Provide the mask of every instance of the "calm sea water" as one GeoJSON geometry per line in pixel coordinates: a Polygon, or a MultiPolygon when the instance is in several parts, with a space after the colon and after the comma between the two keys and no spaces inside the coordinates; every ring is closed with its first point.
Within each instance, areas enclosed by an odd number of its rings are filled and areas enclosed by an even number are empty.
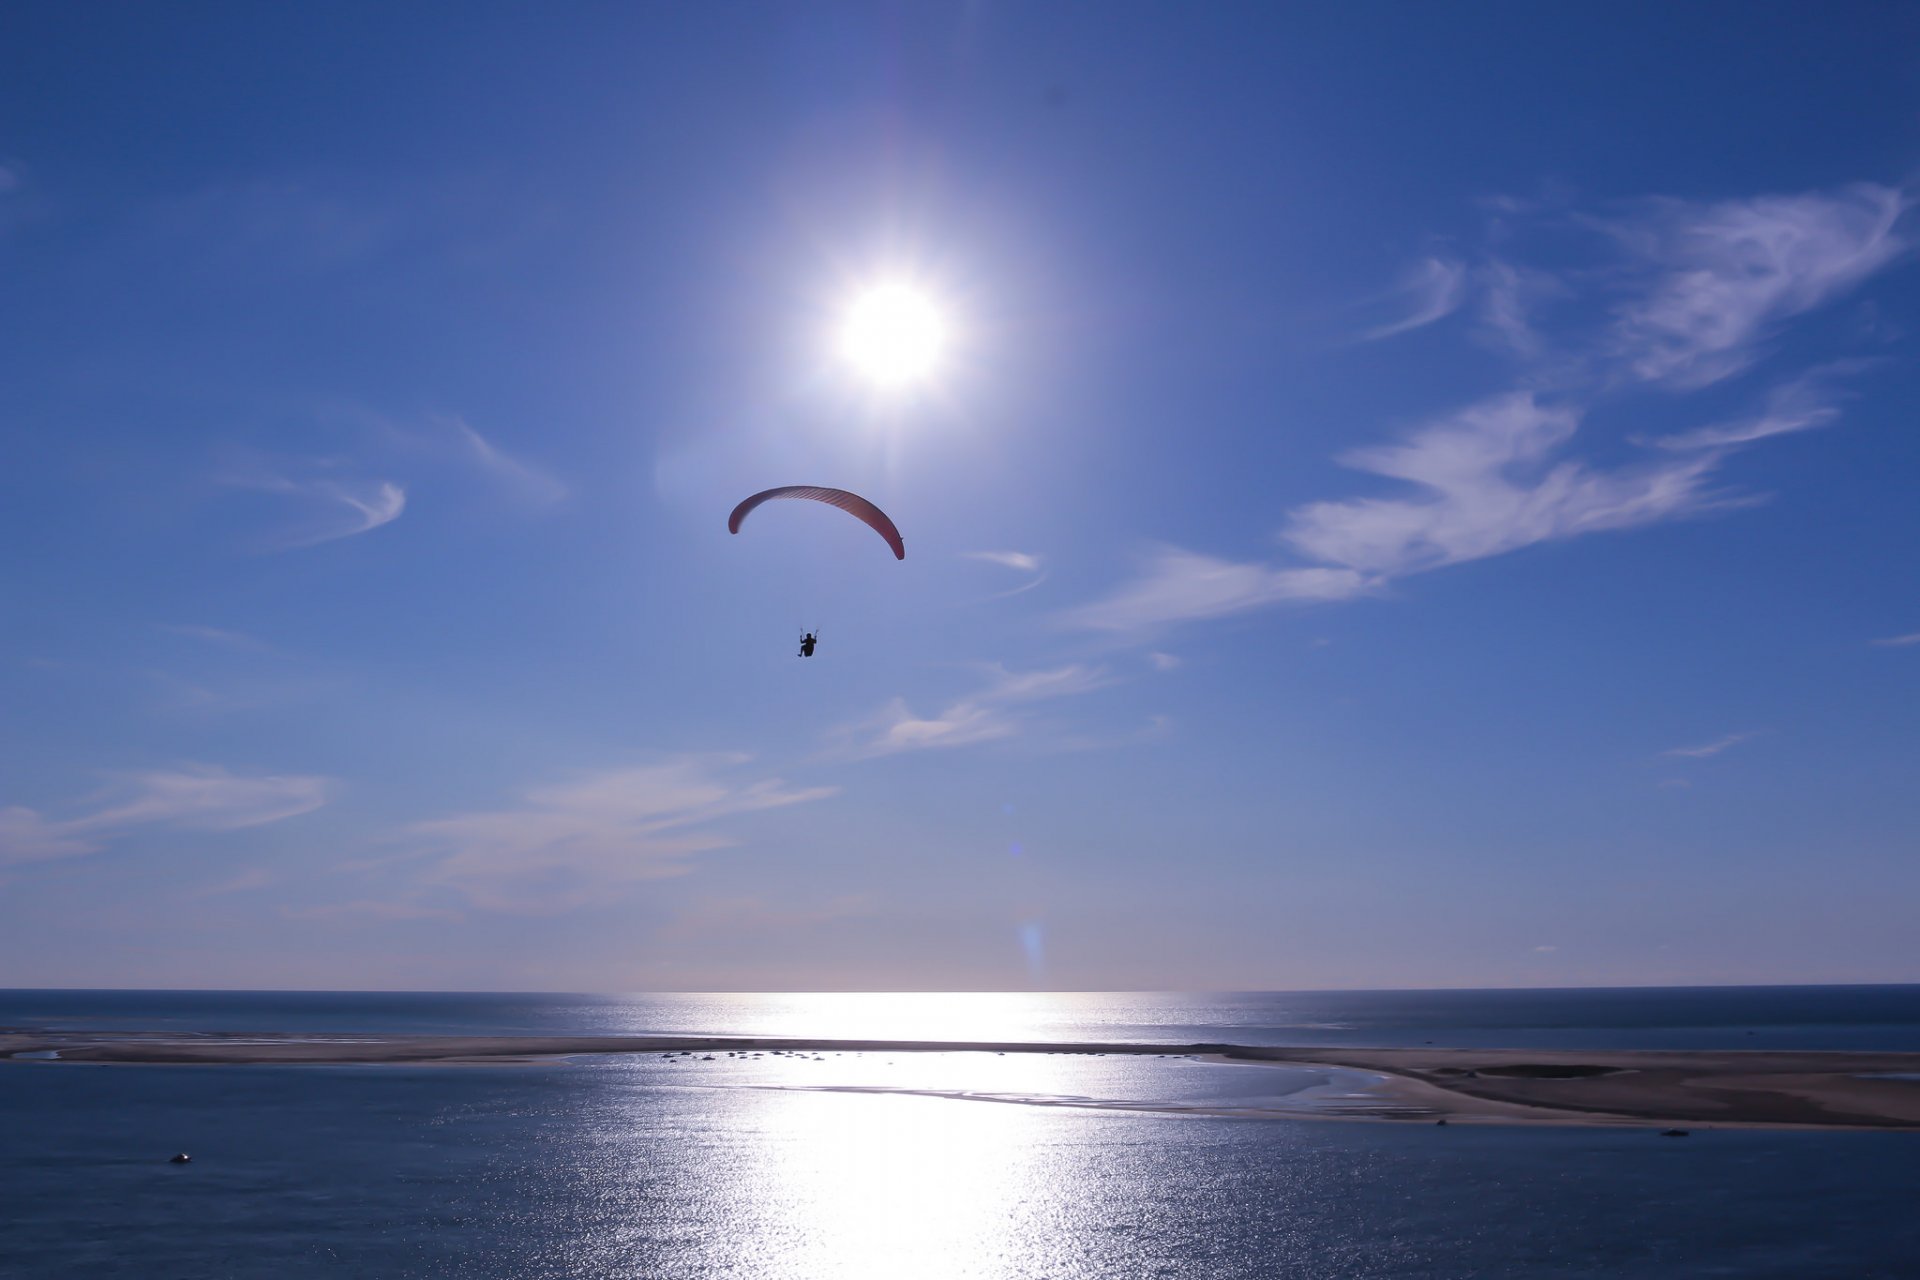
{"type": "MultiPolygon", "coordinates": [[[[139,1067],[38,1063],[0,1064],[0,1276],[907,1277],[1920,1276],[1920,1134],[1699,1131],[1683,1142],[1636,1130],[1223,1119],[1003,1103],[986,1098],[1256,1101],[1283,1088],[1284,1072],[1168,1059],[829,1054],[700,1064],[638,1056],[528,1067],[139,1067]]],[[[637,997],[0,992],[0,1025],[219,1031],[543,1033],[633,1031],[1515,1046],[1920,1048],[1920,987],[1658,991],[915,997],[727,996],[637,997]]]]}

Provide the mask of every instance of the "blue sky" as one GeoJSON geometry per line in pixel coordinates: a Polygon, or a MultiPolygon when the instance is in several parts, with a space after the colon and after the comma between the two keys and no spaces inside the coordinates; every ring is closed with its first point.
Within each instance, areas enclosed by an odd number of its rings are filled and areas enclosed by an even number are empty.
{"type": "Polygon", "coordinates": [[[1910,914],[1920,888],[1920,625],[1914,175],[1920,152],[1920,13],[1888,5],[1070,6],[23,6],[0,21],[0,649],[0,976],[5,985],[606,989],[1237,988],[1920,980],[1910,914]],[[882,394],[833,359],[836,318],[864,286],[904,277],[938,301],[955,333],[948,363],[922,387],[882,394]],[[909,558],[824,506],[768,506],[730,538],[726,512],[753,490],[795,482],[857,489],[893,514],[909,558]],[[821,654],[796,660],[797,630],[819,626],[821,654]]]}

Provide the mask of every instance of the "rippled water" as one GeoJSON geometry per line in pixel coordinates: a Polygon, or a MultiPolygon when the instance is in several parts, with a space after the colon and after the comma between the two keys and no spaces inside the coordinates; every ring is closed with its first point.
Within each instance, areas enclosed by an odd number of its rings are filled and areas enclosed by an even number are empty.
{"type": "MultiPolygon", "coordinates": [[[[1645,1130],[1254,1120],[1106,1109],[1083,1102],[1312,1105],[1352,1084],[1322,1073],[1149,1057],[833,1054],[711,1061],[647,1055],[517,1067],[121,1067],[34,1062],[0,1065],[0,1276],[864,1277],[1911,1276],[1920,1245],[1920,1134],[1700,1131],[1681,1142],[1645,1130]]],[[[67,1019],[152,1028],[156,1012],[198,1029],[556,1031],[625,1029],[790,1030],[809,1002],[790,998],[555,999],[143,996],[40,993],[40,1009],[0,996],[0,1023],[25,1024],[56,1005],[67,1019]],[[706,1022],[725,1012],[760,1024],[706,1022]]],[[[1160,1027],[1173,1039],[1267,1039],[1297,997],[1078,997],[1063,1004],[1019,997],[1007,1011],[1042,1037],[1160,1027]]],[[[1403,995],[1314,1007],[1312,1021],[1376,1025],[1399,1018],[1398,1041],[1544,1043],[1482,1012],[1463,1027],[1379,1012],[1419,1001],[1403,995]]],[[[1855,1023],[1810,1023],[1790,1000],[1760,1040],[1814,1034],[1867,1047],[1901,1048],[1896,999],[1855,1023]]],[[[876,1034],[875,1019],[906,1028],[930,1006],[841,1003],[841,1026],[805,1032],[876,1034]]],[[[1706,1018],[1710,1036],[1749,1040],[1735,1022],[1706,1018]]],[[[1564,1025],[1573,1039],[1605,1027],[1564,1025]]]]}

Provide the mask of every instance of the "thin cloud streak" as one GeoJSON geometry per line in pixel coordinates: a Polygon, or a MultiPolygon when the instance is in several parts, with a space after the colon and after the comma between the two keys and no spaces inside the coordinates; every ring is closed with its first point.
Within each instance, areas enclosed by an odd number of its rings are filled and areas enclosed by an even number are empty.
{"type": "Polygon", "coordinates": [[[213,765],[192,765],[173,771],[159,770],[124,774],[112,793],[125,796],[119,802],[67,824],[71,831],[95,831],[154,824],[201,830],[228,831],[269,824],[315,810],[327,802],[332,786],[330,779],[308,775],[240,776],[213,765]]]}
{"type": "Polygon", "coordinates": [[[1546,342],[1532,316],[1540,302],[1551,297],[1564,296],[1569,291],[1547,273],[1525,269],[1513,263],[1492,259],[1475,272],[1481,293],[1479,333],[1483,340],[1520,358],[1532,360],[1545,353],[1546,342]]]}
{"type": "Polygon", "coordinates": [[[994,564],[1016,571],[1033,575],[1029,580],[1010,589],[985,597],[987,601],[1006,599],[1035,589],[1048,580],[1041,556],[1015,551],[976,551],[960,553],[963,558],[994,564]]]}
{"type": "Polygon", "coordinates": [[[399,518],[405,509],[406,497],[404,489],[389,481],[343,483],[324,481],[310,483],[304,492],[347,508],[351,518],[344,524],[295,536],[283,544],[288,550],[309,547],[370,532],[399,518]]]}
{"type": "Polygon", "coordinates": [[[1828,385],[1832,378],[1861,371],[1871,365],[1866,361],[1840,361],[1821,367],[1770,391],[1764,411],[1750,419],[1700,428],[1648,441],[1652,446],[1671,451],[1729,448],[1780,435],[1789,434],[1832,425],[1840,419],[1839,393],[1828,385]]]}
{"type": "Polygon", "coordinates": [[[1869,641],[1871,645],[1887,647],[1904,647],[1920,645],[1920,632],[1882,638],[1876,638],[1869,641]]]}
{"type": "Polygon", "coordinates": [[[1308,558],[1375,575],[1394,577],[1506,553],[1528,545],[1605,530],[1626,529],[1691,513],[1712,504],[1702,484],[1717,460],[1713,456],[1603,471],[1555,456],[1575,433],[1579,415],[1571,408],[1542,406],[1530,392],[1516,392],[1474,405],[1413,434],[1400,444],[1359,451],[1340,459],[1345,465],[1419,487],[1427,496],[1408,499],[1362,499],[1311,504],[1292,513],[1282,539],[1308,558]]]}
{"type": "Polygon", "coordinates": [[[1144,631],[1180,622],[1217,618],[1282,603],[1335,601],[1355,598],[1371,590],[1378,582],[1350,568],[1304,567],[1278,568],[1263,564],[1228,561],[1170,546],[1148,555],[1136,580],[1106,599],[1062,613],[1060,621],[1069,627],[1116,632],[1144,631]]]}
{"type": "Polygon", "coordinates": [[[50,819],[33,810],[18,806],[0,809],[0,864],[50,860],[94,853],[130,830],[147,827],[226,832],[270,824],[313,811],[328,802],[334,785],[331,779],[310,775],[238,775],[218,766],[197,764],[173,770],[151,770],[120,775],[112,786],[95,798],[96,810],[70,819],[50,819]]]}
{"type": "Polygon", "coordinates": [[[1710,742],[1699,745],[1672,748],[1662,752],[1662,756],[1697,759],[1713,757],[1735,746],[1759,736],[1756,730],[1729,734],[1710,742]]]}
{"type": "Polygon", "coordinates": [[[1021,572],[1038,573],[1042,568],[1042,561],[1039,556],[1017,551],[974,551],[961,553],[962,557],[998,565],[1021,572]]]}
{"type": "Polygon", "coordinates": [[[742,755],[692,755],[655,764],[605,771],[527,791],[521,804],[509,809],[464,813],[408,825],[393,837],[415,865],[418,888],[448,892],[481,910],[548,915],[601,901],[608,891],[642,881],[685,874],[697,856],[732,846],[732,839],[706,828],[730,816],[826,799],[839,793],[836,787],[794,788],[775,777],[737,783],[730,775],[750,759],[742,755]]]}
{"type": "Polygon", "coordinates": [[[932,718],[916,715],[904,698],[894,698],[872,718],[834,731],[842,754],[855,759],[867,759],[919,750],[955,748],[1010,738],[1021,732],[1025,723],[1008,707],[1083,694],[1110,686],[1115,681],[1105,669],[1078,664],[1027,672],[1012,672],[997,663],[987,667],[988,681],[984,689],[953,703],[932,718]]]}
{"type": "Polygon", "coordinates": [[[1462,263],[1431,256],[1424,260],[1408,277],[1397,292],[1406,302],[1409,311],[1402,318],[1370,330],[1363,335],[1364,341],[1375,341],[1399,335],[1437,322],[1458,309],[1466,296],[1467,270],[1462,263]]]}
{"type": "Polygon", "coordinates": [[[569,488],[554,475],[510,454],[483,435],[463,418],[456,415],[438,415],[434,420],[452,432],[469,458],[530,505],[547,506],[561,502],[569,496],[569,488]]]}
{"type": "Polygon", "coordinates": [[[198,640],[221,647],[248,652],[270,652],[272,647],[255,637],[240,631],[209,626],[189,624],[156,624],[159,630],[168,634],[198,640]]]}
{"type": "MultiPolygon", "coordinates": [[[[233,487],[289,496],[309,508],[319,508],[323,516],[304,527],[283,533],[271,541],[268,550],[283,551],[307,548],[364,534],[397,520],[406,508],[406,491],[396,482],[359,477],[342,479],[332,475],[292,475],[288,469],[261,466],[231,472],[222,478],[233,487]]],[[[298,465],[304,470],[333,470],[338,465],[328,460],[308,460],[298,465]]]]}

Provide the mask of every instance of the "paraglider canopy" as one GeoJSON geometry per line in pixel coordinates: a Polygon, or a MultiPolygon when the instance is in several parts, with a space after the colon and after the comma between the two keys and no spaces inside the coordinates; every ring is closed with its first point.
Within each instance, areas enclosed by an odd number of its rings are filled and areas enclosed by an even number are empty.
{"type": "Polygon", "coordinates": [[[897,560],[904,560],[904,543],[896,527],[887,515],[867,499],[845,490],[810,486],[786,486],[766,490],[749,497],[736,506],[729,517],[728,526],[730,533],[737,534],[745,517],[762,503],[776,499],[804,499],[822,502],[847,512],[874,529],[889,545],[897,560]]]}

